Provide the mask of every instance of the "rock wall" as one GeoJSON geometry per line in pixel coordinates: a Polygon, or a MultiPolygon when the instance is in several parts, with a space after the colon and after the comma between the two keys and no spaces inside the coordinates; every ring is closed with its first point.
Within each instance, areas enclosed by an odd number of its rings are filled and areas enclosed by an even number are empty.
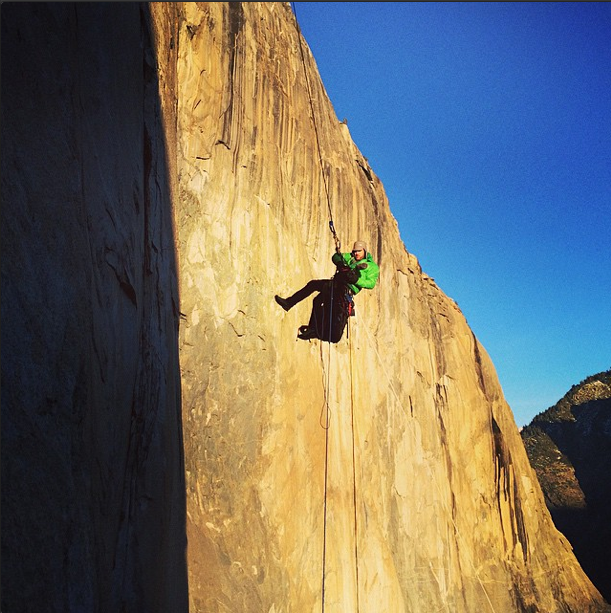
{"type": "Polygon", "coordinates": [[[176,55],[164,45],[164,65],[160,71],[151,31],[167,42],[178,25],[171,5],[161,5],[155,21],[150,20],[146,6],[135,3],[2,3],[2,329],[2,612],[162,612],[187,610],[185,495],[178,355],[178,297],[172,209],[176,185],[174,132],[165,133],[163,113],[174,114],[175,99],[162,95],[175,73],[176,55]]]}
{"type": "Polygon", "coordinates": [[[2,4],[2,610],[223,612],[392,611],[594,612],[608,610],[560,533],[555,530],[491,363],[456,304],[441,291],[404,246],[381,183],[334,112],[287,2],[215,3],[2,4]],[[333,273],[331,217],[346,250],[356,238],[365,240],[382,271],[377,288],[359,293],[347,335],[337,344],[295,340],[296,328],[309,319],[309,300],[286,313],[272,299],[333,273]]]}
{"type": "Polygon", "coordinates": [[[177,221],[182,321],[180,339],[187,490],[190,600],[192,611],[318,611],[418,611],[602,611],[602,600],[578,565],[566,540],[555,530],[492,365],[454,301],[445,296],[404,246],[381,183],[334,113],[305,40],[301,39],[288,3],[184,3],[179,37],[178,82],[179,195],[177,221]],[[337,345],[295,339],[297,328],[309,320],[309,299],[286,313],[273,301],[275,292],[285,296],[312,279],[331,277],[334,243],[328,224],[330,216],[347,251],[355,239],[365,240],[382,270],[378,286],[356,296],[356,315],[345,338],[337,345]]]}

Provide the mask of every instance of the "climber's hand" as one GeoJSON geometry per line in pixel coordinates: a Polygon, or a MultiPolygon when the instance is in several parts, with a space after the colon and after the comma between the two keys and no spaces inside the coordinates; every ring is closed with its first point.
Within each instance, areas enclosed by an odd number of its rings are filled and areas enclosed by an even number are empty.
{"type": "Polygon", "coordinates": [[[357,265],[356,268],[363,270],[367,268],[368,266],[368,264],[364,262],[357,265]]]}
{"type": "Polygon", "coordinates": [[[344,265],[345,263],[341,253],[337,252],[332,257],[332,261],[337,267],[344,265]]]}
{"type": "Polygon", "coordinates": [[[352,269],[345,273],[345,275],[346,281],[351,284],[353,284],[357,282],[359,278],[360,274],[358,270],[356,269],[352,269]]]}

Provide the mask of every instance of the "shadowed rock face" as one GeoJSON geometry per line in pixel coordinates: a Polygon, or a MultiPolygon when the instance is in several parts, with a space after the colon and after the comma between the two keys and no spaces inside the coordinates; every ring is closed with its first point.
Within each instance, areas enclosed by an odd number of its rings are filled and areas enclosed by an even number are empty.
{"type": "MultiPolygon", "coordinates": [[[[178,291],[172,215],[175,152],[170,154],[173,135],[166,139],[162,118],[169,101],[159,94],[175,69],[170,64],[158,75],[155,49],[148,32],[155,30],[144,6],[138,4],[3,3],[2,16],[2,612],[186,611],[187,603],[184,473],[180,413],[180,378],[178,360],[178,291]]],[[[170,38],[178,20],[165,18],[164,39],[170,38]]],[[[164,45],[164,59],[171,59],[171,51],[164,45]]]]}
{"type": "Polygon", "coordinates": [[[611,570],[608,563],[608,554],[611,547],[611,489],[609,485],[609,475],[611,471],[611,370],[592,376],[573,388],[555,405],[537,416],[521,433],[529,459],[539,479],[548,508],[557,527],[569,540],[582,566],[608,602],[611,597],[611,570]]]}
{"type": "Polygon", "coordinates": [[[422,270],[401,239],[381,183],[334,112],[287,3],[212,3],[33,5],[2,7],[2,290],[2,511],[3,609],[66,611],[187,611],[184,532],[188,537],[188,598],[191,612],[292,612],[325,611],[589,612],[606,610],[603,601],[578,564],[566,539],[555,529],[491,363],[458,308],[422,270]],[[382,272],[376,288],[359,293],[347,335],[337,344],[295,340],[297,328],[310,317],[307,300],[285,313],[273,299],[333,273],[331,216],[346,251],[356,238],[366,241],[382,272]]]}

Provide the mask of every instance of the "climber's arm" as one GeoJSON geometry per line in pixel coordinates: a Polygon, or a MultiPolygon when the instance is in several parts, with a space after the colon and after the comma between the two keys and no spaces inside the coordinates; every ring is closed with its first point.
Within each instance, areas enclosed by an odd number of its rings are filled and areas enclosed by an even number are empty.
{"type": "Polygon", "coordinates": [[[379,267],[375,262],[371,261],[364,263],[366,267],[360,269],[360,275],[355,284],[361,289],[373,289],[375,286],[379,276],[379,267]]]}

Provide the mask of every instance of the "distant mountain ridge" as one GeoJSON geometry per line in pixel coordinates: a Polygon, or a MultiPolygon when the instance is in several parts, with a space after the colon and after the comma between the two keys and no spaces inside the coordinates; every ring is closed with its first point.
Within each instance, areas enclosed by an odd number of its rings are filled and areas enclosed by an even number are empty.
{"type": "Polygon", "coordinates": [[[611,547],[611,487],[609,479],[611,468],[611,369],[591,376],[574,386],[553,406],[536,416],[521,433],[530,462],[537,474],[549,509],[557,527],[569,539],[582,566],[607,601],[611,601],[611,570],[608,563],[609,551],[611,547]]]}

